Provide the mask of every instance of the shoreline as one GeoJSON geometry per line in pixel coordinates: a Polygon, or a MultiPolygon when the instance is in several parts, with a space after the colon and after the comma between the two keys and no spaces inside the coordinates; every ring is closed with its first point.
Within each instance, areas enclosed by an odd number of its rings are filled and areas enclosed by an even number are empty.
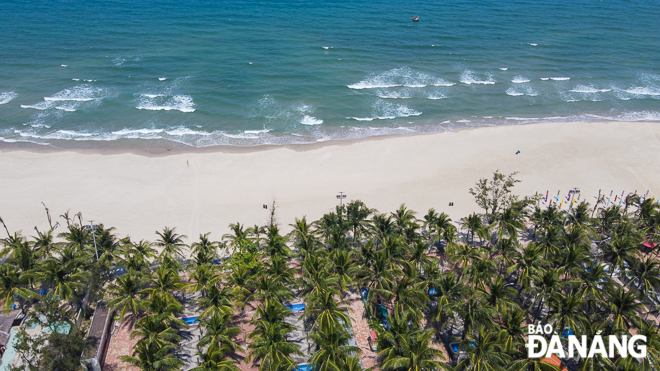
{"type": "Polygon", "coordinates": [[[660,122],[584,122],[580,123],[549,123],[488,127],[420,135],[402,135],[354,140],[262,148],[207,149],[161,154],[114,153],[104,150],[60,150],[0,149],[0,214],[11,230],[22,230],[24,235],[33,235],[34,225],[42,230],[48,226],[42,202],[50,209],[53,219],[64,223],[58,216],[70,209],[72,213],[82,212],[84,220],[115,227],[120,236],[129,235],[135,239],[155,239],[155,231],[167,226],[177,228],[177,232],[188,236],[187,243],[194,241],[200,233],[212,232],[212,238],[217,240],[228,231],[228,224],[239,222],[248,226],[265,223],[269,212],[261,207],[276,200],[278,207],[278,221],[285,232],[296,218],[318,219],[322,214],[335,209],[337,192],[346,192],[347,200],[358,199],[383,213],[394,211],[403,203],[422,217],[430,207],[449,214],[454,221],[479,210],[468,190],[478,179],[490,176],[496,169],[506,173],[517,171],[521,182],[514,189],[514,194],[530,196],[537,192],[556,194],[578,186],[591,203],[598,192],[649,191],[649,195],[660,195],[660,156],[660,122]]]}
{"type": "Polygon", "coordinates": [[[149,157],[155,157],[193,153],[243,153],[269,151],[280,148],[285,148],[301,152],[313,150],[329,146],[343,146],[357,143],[390,139],[434,135],[500,127],[514,127],[536,125],[553,125],[590,124],[623,123],[629,124],[644,123],[654,123],[660,125],[660,121],[633,121],[603,120],[601,121],[554,121],[528,122],[513,124],[491,125],[485,125],[425,132],[415,132],[408,134],[392,134],[374,135],[356,138],[340,139],[335,139],[306,143],[272,144],[238,145],[224,145],[224,144],[196,147],[186,144],[163,139],[158,142],[170,142],[172,146],[163,145],[149,146],[133,146],[126,143],[138,141],[144,143],[149,143],[150,139],[121,139],[109,141],[94,140],[84,141],[67,140],[61,142],[76,145],[68,147],[58,147],[51,144],[38,144],[33,142],[23,141],[8,142],[0,141],[0,152],[25,151],[40,153],[48,153],[71,152],[82,154],[98,154],[107,155],[132,154],[149,157]]]}

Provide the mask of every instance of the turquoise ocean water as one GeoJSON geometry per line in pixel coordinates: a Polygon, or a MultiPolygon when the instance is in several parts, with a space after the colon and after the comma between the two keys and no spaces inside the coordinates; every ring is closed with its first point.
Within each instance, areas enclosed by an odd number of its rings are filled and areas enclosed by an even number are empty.
{"type": "Polygon", "coordinates": [[[660,121],[660,1],[628,0],[492,1],[488,0],[422,1],[373,0],[369,1],[121,1],[0,1],[0,141],[27,141],[65,146],[119,143],[138,146],[167,145],[213,146],[302,143],[388,134],[442,131],[475,126],[513,124],[541,121],[604,120],[660,121]],[[419,14],[419,23],[410,19],[419,14]]]}

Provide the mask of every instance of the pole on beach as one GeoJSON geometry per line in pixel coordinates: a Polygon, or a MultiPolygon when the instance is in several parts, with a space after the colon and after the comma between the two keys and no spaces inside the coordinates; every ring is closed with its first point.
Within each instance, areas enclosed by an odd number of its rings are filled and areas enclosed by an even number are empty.
{"type": "Polygon", "coordinates": [[[93,222],[93,220],[90,220],[90,222],[89,226],[86,226],[87,229],[91,230],[91,232],[93,237],[95,252],[97,262],[99,258],[98,255],[97,246],[96,246],[94,230],[98,228],[98,225],[94,225],[93,222]]]}
{"type": "Polygon", "coordinates": [[[347,195],[342,192],[338,192],[340,193],[336,196],[340,201],[340,207],[343,206],[343,199],[347,198],[346,197],[346,196],[347,195]]]}
{"type": "Polygon", "coordinates": [[[578,188],[574,187],[573,189],[569,191],[569,199],[572,194],[573,196],[573,201],[571,202],[569,202],[569,208],[567,212],[566,218],[565,218],[563,226],[565,227],[566,223],[572,209],[572,206],[576,199],[575,194],[580,194],[580,190],[578,188]]]}

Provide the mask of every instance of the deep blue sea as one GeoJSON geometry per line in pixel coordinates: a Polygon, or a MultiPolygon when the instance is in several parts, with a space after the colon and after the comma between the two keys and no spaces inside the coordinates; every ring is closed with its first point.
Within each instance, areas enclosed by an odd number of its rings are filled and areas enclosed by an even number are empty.
{"type": "Polygon", "coordinates": [[[47,143],[62,147],[84,143],[121,143],[138,146],[187,144],[193,146],[303,143],[400,133],[430,132],[488,125],[500,125],[542,121],[605,120],[660,121],[660,0],[554,0],[510,0],[402,1],[398,0],[310,1],[185,1],[115,0],[29,1],[3,0],[0,4],[0,141],[47,143]]]}

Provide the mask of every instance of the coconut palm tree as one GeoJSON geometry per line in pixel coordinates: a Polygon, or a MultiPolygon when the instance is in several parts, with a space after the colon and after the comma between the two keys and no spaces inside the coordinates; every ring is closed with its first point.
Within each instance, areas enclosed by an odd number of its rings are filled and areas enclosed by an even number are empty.
{"type": "Polygon", "coordinates": [[[265,253],[272,257],[277,254],[283,257],[287,257],[290,255],[291,251],[287,245],[286,246],[287,239],[279,234],[279,228],[274,225],[268,227],[266,239],[265,244],[265,253]]]}
{"type": "Polygon", "coordinates": [[[218,350],[225,349],[227,346],[231,352],[241,347],[232,340],[241,333],[240,327],[230,326],[227,325],[231,322],[231,313],[224,313],[214,312],[213,315],[201,321],[200,324],[204,329],[204,335],[196,346],[201,350],[203,348],[208,346],[209,349],[218,350]]]}
{"type": "Polygon", "coordinates": [[[165,227],[162,232],[156,231],[158,237],[153,244],[158,247],[162,248],[161,256],[165,256],[171,259],[179,257],[183,257],[183,250],[187,247],[183,240],[183,239],[188,238],[184,235],[180,235],[175,232],[176,228],[165,227]]]}
{"type": "Polygon", "coordinates": [[[514,204],[509,207],[505,208],[500,214],[496,216],[496,221],[498,229],[497,235],[498,239],[504,237],[505,235],[515,239],[518,237],[518,231],[526,229],[523,220],[524,216],[520,206],[515,204],[514,204]]]}
{"type": "Polygon", "coordinates": [[[2,305],[4,313],[8,313],[12,308],[14,300],[18,300],[19,305],[22,313],[25,313],[25,304],[32,299],[38,297],[33,291],[26,288],[24,279],[21,279],[20,274],[16,268],[9,264],[5,263],[0,265],[0,305],[2,305]]]}
{"type": "Polygon", "coordinates": [[[152,296],[158,294],[162,294],[171,296],[174,291],[184,290],[186,286],[181,280],[178,272],[164,265],[160,265],[153,273],[149,279],[150,285],[142,290],[142,293],[152,296]]]}
{"type": "Polygon", "coordinates": [[[493,331],[488,332],[485,326],[480,326],[472,337],[471,335],[469,339],[463,340],[460,345],[460,349],[467,352],[467,358],[457,364],[454,369],[458,371],[468,370],[481,371],[496,371],[503,370],[503,367],[510,364],[511,357],[502,351],[504,347],[502,343],[497,337],[497,333],[493,331]]]}
{"type": "Polygon", "coordinates": [[[656,365],[660,363],[660,333],[657,327],[653,323],[649,323],[644,321],[637,330],[638,335],[646,336],[647,356],[644,362],[650,361],[656,365]]]}
{"type": "Polygon", "coordinates": [[[408,228],[409,225],[416,222],[416,212],[407,208],[405,204],[401,204],[399,208],[394,212],[392,214],[394,220],[395,228],[399,233],[403,233],[404,230],[408,228]]]}
{"type": "Polygon", "coordinates": [[[649,256],[645,261],[634,261],[632,267],[627,272],[627,276],[632,278],[627,284],[627,286],[635,286],[636,290],[641,290],[641,292],[648,293],[653,292],[655,287],[660,287],[660,262],[657,260],[649,256]]]}
{"type": "Polygon", "coordinates": [[[72,267],[73,263],[71,262],[64,264],[59,260],[55,258],[49,258],[40,265],[38,270],[33,275],[29,275],[30,278],[34,278],[38,281],[50,286],[51,288],[46,296],[50,299],[60,300],[66,300],[71,302],[78,297],[81,291],[86,287],[85,283],[89,277],[89,272],[72,267]]]}
{"type": "Polygon", "coordinates": [[[548,323],[553,324],[555,330],[561,334],[564,330],[570,330],[579,336],[583,334],[588,326],[589,319],[587,315],[584,311],[585,303],[583,299],[578,295],[572,293],[564,294],[560,292],[554,292],[548,302],[550,309],[544,320],[548,323]]]}
{"type": "Polygon", "coordinates": [[[254,365],[259,364],[259,371],[288,371],[295,368],[296,364],[291,357],[291,355],[303,355],[297,345],[286,341],[287,335],[290,331],[289,327],[283,326],[282,322],[276,323],[262,322],[263,326],[256,329],[247,336],[254,341],[248,347],[250,352],[245,359],[246,364],[252,362],[254,365]]]}
{"type": "Polygon", "coordinates": [[[241,370],[237,366],[237,361],[233,359],[229,359],[225,358],[225,354],[231,350],[227,346],[219,349],[214,348],[210,348],[205,352],[197,352],[201,359],[201,364],[189,371],[237,371],[241,370]]]}
{"type": "Polygon", "coordinates": [[[621,331],[627,331],[634,326],[639,326],[642,320],[638,313],[643,309],[643,304],[638,300],[637,293],[633,290],[627,290],[623,287],[619,287],[605,293],[605,301],[603,310],[595,313],[592,320],[595,323],[601,323],[605,325],[607,329],[607,334],[615,334],[621,331]]]}
{"type": "Polygon", "coordinates": [[[560,371],[560,368],[558,366],[551,364],[540,358],[526,358],[522,359],[516,360],[505,369],[508,371],[560,371]]]}
{"type": "Polygon", "coordinates": [[[219,284],[212,282],[206,285],[203,290],[207,293],[205,296],[200,297],[197,301],[202,311],[198,317],[200,321],[205,318],[216,314],[223,315],[227,314],[232,315],[234,314],[232,303],[232,298],[234,297],[230,288],[226,285],[219,288],[219,284]]]}
{"type": "Polygon", "coordinates": [[[471,290],[466,290],[466,296],[463,302],[456,303],[454,309],[458,315],[463,319],[463,327],[461,339],[465,341],[468,337],[472,335],[473,331],[483,326],[490,328],[494,327],[494,322],[492,318],[495,313],[493,309],[486,305],[482,299],[471,290]]]}
{"type": "Polygon", "coordinates": [[[71,247],[75,247],[77,249],[81,252],[87,250],[90,244],[92,239],[90,235],[89,230],[80,225],[71,224],[67,226],[68,231],[61,233],[57,236],[66,240],[66,244],[71,247]]]}
{"type": "Polygon", "coordinates": [[[518,305],[515,301],[517,298],[518,292],[499,276],[496,276],[493,281],[486,283],[485,289],[478,289],[477,294],[482,296],[485,303],[495,310],[500,314],[500,323],[502,323],[501,314],[510,308],[514,308],[518,305]]]}
{"type": "Polygon", "coordinates": [[[245,229],[245,225],[238,223],[233,223],[228,226],[233,233],[226,234],[222,236],[222,240],[228,242],[231,248],[236,249],[240,246],[246,241],[249,240],[250,231],[245,229]]]}
{"type": "Polygon", "coordinates": [[[604,299],[603,295],[612,287],[612,281],[605,269],[605,265],[597,261],[595,261],[580,273],[579,278],[581,285],[577,293],[587,304],[588,312],[592,313],[595,309],[604,299]]]}
{"type": "Polygon", "coordinates": [[[252,298],[263,303],[267,299],[280,301],[294,298],[289,288],[285,286],[281,280],[270,276],[264,272],[257,276],[257,277],[254,281],[255,292],[252,296],[252,298]]]}
{"type": "Polygon", "coordinates": [[[53,229],[49,229],[48,231],[42,232],[35,228],[36,232],[37,232],[37,236],[33,237],[35,249],[40,252],[40,256],[46,258],[51,256],[51,251],[55,248],[56,244],[54,240],[53,229]]]}
{"type": "Polygon", "coordinates": [[[294,281],[294,275],[296,270],[292,268],[288,268],[288,261],[284,258],[278,254],[272,256],[267,263],[267,267],[266,272],[269,276],[282,282],[283,284],[288,285],[292,284],[294,281]]]}
{"type": "Polygon", "coordinates": [[[435,287],[438,302],[437,309],[433,314],[431,319],[436,325],[439,331],[445,325],[454,308],[464,296],[465,289],[461,282],[454,272],[450,272],[442,276],[435,287]]]}
{"type": "Polygon", "coordinates": [[[471,237],[469,242],[472,246],[474,243],[474,237],[475,233],[479,233],[483,228],[481,217],[475,213],[474,213],[469,216],[463,219],[463,224],[462,228],[467,229],[471,237]]]}
{"type": "Polygon", "coordinates": [[[474,264],[483,259],[482,250],[473,247],[468,245],[459,245],[456,249],[455,254],[450,257],[450,261],[451,261],[460,266],[460,271],[459,278],[463,276],[464,273],[466,273],[468,267],[472,264],[474,264]]]}
{"type": "Polygon", "coordinates": [[[509,354],[515,353],[515,351],[519,351],[524,347],[525,339],[527,332],[527,327],[523,325],[527,320],[527,312],[515,306],[514,307],[503,312],[502,311],[501,327],[502,329],[498,335],[500,340],[503,344],[503,350],[509,354]]]}
{"type": "Polygon", "coordinates": [[[156,256],[157,251],[151,247],[152,245],[149,241],[143,240],[138,241],[140,242],[133,242],[129,240],[124,246],[124,254],[130,256],[139,254],[146,259],[152,258],[156,256]]]}
{"type": "Polygon", "coordinates": [[[535,243],[531,243],[524,247],[522,253],[516,258],[517,262],[508,269],[508,273],[517,272],[517,282],[524,290],[529,289],[534,278],[541,274],[544,261],[542,256],[541,249],[537,247],[535,243]]]}
{"type": "Polygon", "coordinates": [[[123,355],[119,357],[122,361],[137,367],[142,371],[160,371],[179,370],[184,364],[181,360],[175,357],[173,353],[176,348],[173,344],[169,344],[159,347],[138,342],[135,347],[132,356],[123,355]]]}
{"type": "Polygon", "coordinates": [[[621,236],[615,233],[614,233],[610,241],[604,245],[603,257],[609,261],[609,265],[610,277],[612,278],[616,270],[620,269],[622,273],[626,268],[626,264],[632,265],[636,262],[639,251],[639,244],[641,241],[629,236],[621,236]]]}
{"type": "Polygon", "coordinates": [[[350,322],[348,315],[340,309],[340,305],[344,302],[334,299],[340,295],[339,291],[331,287],[327,287],[319,290],[314,293],[307,296],[306,299],[307,304],[305,310],[306,317],[315,318],[313,328],[326,328],[342,322],[346,324],[350,322]]]}
{"type": "Polygon", "coordinates": [[[313,254],[322,246],[320,242],[315,235],[315,233],[312,229],[312,225],[306,221],[306,216],[301,219],[295,219],[295,223],[290,225],[293,229],[289,235],[293,242],[294,247],[298,249],[298,253],[301,260],[304,260],[308,255],[313,254]]]}
{"type": "Polygon", "coordinates": [[[536,297],[531,307],[532,309],[536,303],[536,308],[534,311],[534,323],[541,313],[543,308],[544,302],[549,301],[556,292],[560,292],[564,288],[565,284],[560,278],[563,272],[560,267],[555,269],[541,269],[538,275],[533,278],[534,284],[534,290],[536,293],[536,297]]]}
{"type": "Polygon", "coordinates": [[[120,318],[124,318],[127,312],[129,312],[136,317],[142,308],[143,295],[140,295],[147,281],[140,276],[140,274],[130,269],[127,273],[119,277],[109,285],[108,290],[112,298],[107,303],[108,308],[120,311],[120,318]]]}
{"type": "Polygon", "coordinates": [[[368,217],[372,214],[374,210],[367,208],[365,204],[359,200],[355,200],[346,205],[346,219],[348,225],[352,231],[354,241],[360,241],[363,234],[367,232],[369,225],[368,217]]]}
{"type": "Polygon", "coordinates": [[[391,300],[394,295],[391,290],[394,285],[395,279],[402,271],[396,266],[391,264],[391,259],[389,259],[384,251],[380,251],[374,255],[374,259],[371,267],[364,265],[358,274],[363,287],[369,290],[367,299],[369,306],[365,306],[368,313],[373,313],[370,311],[375,311],[377,301],[380,297],[385,300],[391,300]]]}
{"type": "Polygon", "coordinates": [[[351,250],[335,250],[329,255],[332,262],[330,268],[330,272],[336,276],[339,290],[340,290],[342,297],[352,284],[358,271],[357,265],[355,261],[355,252],[351,250]]]}
{"type": "Polygon", "coordinates": [[[352,337],[344,328],[341,323],[326,327],[319,327],[310,333],[309,338],[315,343],[318,350],[313,354],[309,361],[314,370],[323,371],[327,371],[344,370],[352,357],[356,356],[360,351],[359,347],[349,345],[349,341],[352,337]]]}
{"type": "Polygon", "coordinates": [[[202,265],[196,265],[194,269],[190,274],[189,283],[180,285],[188,292],[200,292],[201,296],[204,297],[207,295],[207,287],[214,284],[220,280],[221,276],[217,275],[215,271],[214,266],[210,264],[204,264],[202,265]]]}
{"type": "Polygon", "coordinates": [[[429,329],[427,330],[418,330],[405,337],[398,335],[397,338],[398,347],[397,352],[388,353],[387,357],[384,359],[382,369],[387,370],[424,371],[433,371],[451,368],[446,364],[439,362],[445,358],[440,350],[433,348],[429,345],[434,334],[434,330],[429,329]]]}

